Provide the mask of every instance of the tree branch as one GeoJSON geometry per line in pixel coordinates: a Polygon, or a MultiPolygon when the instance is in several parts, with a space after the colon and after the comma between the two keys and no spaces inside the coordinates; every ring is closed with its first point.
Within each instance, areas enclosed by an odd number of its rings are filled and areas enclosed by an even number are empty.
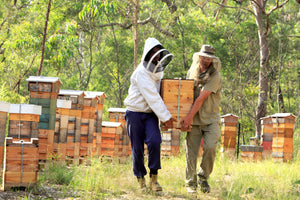
{"type": "Polygon", "coordinates": [[[234,9],[241,9],[249,12],[254,15],[255,15],[254,12],[246,8],[240,7],[229,6],[220,4],[221,3],[216,2],[212,1],[214,2],[210,2],[218,5],[221,7],[229,8],[234,9]]]}
{"type": "Polygon", "coordinates": [[[287,3],[289,2],[289,0],[285,0],[280,6],[279,4],[279,0],[277,0],[276,4],[277,5],[273,7],[267,14],[268,17],[272,12],[273,12],[282,7],[287,3]]]}
{"type": "MultiPolygon", "coordinates": [[[[138,24],[144,25],[148,23],[151,23],[157,30],[165,35],[169,36],[173,38],[177,38],[177,36],[172,33],[168,31],[163,29],[152,17],[150,17],[146,19],[141,21],[138,21],[138,24]]],[[[128,29],[132,27],[134,25],[131,23],[127,24],[123,24],[115,22],[110,23],[97,25],[94,26],[100,28],[101,28],[109,26],[119,26],[125,29],[128,29]]]]}

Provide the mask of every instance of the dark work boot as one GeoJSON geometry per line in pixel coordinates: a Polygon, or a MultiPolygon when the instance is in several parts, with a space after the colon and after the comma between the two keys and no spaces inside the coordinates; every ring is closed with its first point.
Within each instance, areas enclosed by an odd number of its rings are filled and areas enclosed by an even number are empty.
{"type": "Polygon", "coordinates": [[[198,183],[199,183],[200,188],[203,193],[210,193],[210,187],[207,181],[208,180],[203,180],[199,179],[198,183]]]}

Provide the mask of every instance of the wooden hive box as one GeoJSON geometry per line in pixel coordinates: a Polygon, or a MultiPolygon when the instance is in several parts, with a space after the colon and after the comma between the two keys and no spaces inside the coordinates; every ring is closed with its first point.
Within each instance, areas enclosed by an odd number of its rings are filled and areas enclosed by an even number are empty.
{"type": "Polygon", "coordinates": [[[293,114],[289,113],[275,113],[277,114],[271,115],[273,124],[273,131],[272,152],[272,156],[274,161],[285,162],[292,161],[293,147],[293,138],[294,128],[295,118],[296,118],[293,114]]]}
{"type": "Polygon", "coordinates": [[[96,111],[98,101],[97,97],[92,95],[88,96],[85,94],[81,119],[81,125],[80,146],[80,156],[83,157],[92,155],[93,151],[93,141],[95,129],[95,125],[96,111]]]}
{"type": "MultiPolygon", "coordinates": [[[[103,109],[103,105],[105,101],[106,96],[104,92],[92,91],[86,91],[84,92],[86,96],[86,97],[91,99],[95,98],[96,100],[96,107],[94,115],[94,131],[92,139],[93,143],[92,148],[92,154],[95,156],[99,156],[99,152],[96,150],[98,149],[97,146],[100,146],[102,127],[103,109]]],[[[91,139],[91,132],[89,136],[89,142],[91,139]]]]}
{"type": "Polygon", "coordinates": [[[0,168],[2,171],[3,165],[4,149],[5,137],[6,133],[7,115],[9,111],[10,107],[10,105],[9,103],[0,101],[0,168]]]}
{"type": "Polygon", "coordinates": [[[261,121],[261,141],[262,141],[261,145],[262,145],[264,150],[263,151],[262,155],[263,159],[267,158],[271,158],[272,154],[272,150],[273,132],[273,125],[272,118],[271,116],[267,116],[260,119],[261,121]]]}
{"type": "Polygon", "coordinates": [[[118,122],[109,122],[103,121],[102,124],[101,142],[101,146],[99,147],[97,151],[98,151],[100,155],[107,156],[114,158],[119,158],[120,156],[119,151],[120,153],[120,138],[122,134],[123,130],[122,123],[118,122]]]}
{"type": "Polygon", "coordinates": [[[58,99],[69,100],[73,101],[72,102],[71,108],[69,112],[68,128],[67,135],[67,149],[66,154],[68,158],[68,160],[72,160],[72,158],[74,162],[78,163],[79,156],[80,152],[80,148],[81,126],[81,117],[83,108],[84,98],[85,95],[83,91],[71,90],[60,90],[58,97],[58,99]]]}
{"type": "Polygon", "coordinates": [[[162,133],[162,137],[161,152],[162,156],[178,156],[180,152],[180,130],[173,129],[168,131],[163,131],[162,133]]]}
{"type": "Polygon", "coordinates": [[[231,114],[228,114],[221,116],[221,152],[228,152],[225,154],[233,156],[235,155],[236,141],[237,130],[238,116],[231,114]]]}
{"type": "MultiPolygon", "coordinates": [[[[161,86],[160,93],[163,100],[167,108],[175,119],[178,121],[173,123],[173,128],[180,129],[181,129],[181,127],[180,123],[181,119],[187,115],[191,108],[194,100],[194,80],[171,79],[170,79],[163,79],[161,82],[161,86]]],[[[167,128],[162,125],[162,129],[164,132],[167,128]]]]}
{"type": "Polygon", "coordinates": [[[60,120],[59,121],[58,134],[57,138],[58,137],[55,141],[53,148],[55,153],[57,154],[59,159],[64,160],[65,160],[66,156],[67,148],[67,137],[68,129],[69,115],[72,101],[68,100],[63,100],[59,99],[57,100],[56,119],[60,120]]]}
{"type": "Polygon", "coordinates": [[[121,136],[120,141],[121,149],[120,147],[121,152],[120,153],[125,157],[130,155],[131,153],[131,148],[128,133],[127,135],[127,130],[125,116],[126,108],[110,108],[108,109],[109,117],[109,121],[112,122],[118,122],[122,123],[123,129],[123,133],[121,136]]]}
{"type": "Polygon", "coordinates": [[[30,104],[41,105],[42,107],[42,114],[40,117],[39,129],[43,129],[54,130],[55,128],[55,124],[57,96],[58,96],[60,85],[62,84],[58,77],[53,77],[35,76],[31,76],[26,80],[28,83],[28,89],[30,92],[30,104]]]}
{"type": "Polygon", "coordinates": [[[26,142],[22,140],[18,141],[13,141],[13,138],[7,136],[6,141],[6,150],[4,167],[3,176],[3,180],[2,182],[4,190],[9,190],[14,187],[26,187],[26,188],[34,186],[37,182],[38,164],[39,157],[38,148],[38,138],[31,138],[30,142],[26,142]]]}
{"type": "Polygon", "coordinates": [[[38,128],[39,118],[42,112],[42,107],[37,105],[27,104],[10,104],[9,121],[9,126],[8,137],[11,137],[17,139],[21,139],[25,140],[30,141],[30,138],[38,138],[38,128]]]}
{"type": "Polygon", "coordinates": [[[242,145],[240,146],[241,152],[241,160],[244,161],[261,161],[262,159],[262,154],[263,148],[262,146],[250,145],[242,145]]]}

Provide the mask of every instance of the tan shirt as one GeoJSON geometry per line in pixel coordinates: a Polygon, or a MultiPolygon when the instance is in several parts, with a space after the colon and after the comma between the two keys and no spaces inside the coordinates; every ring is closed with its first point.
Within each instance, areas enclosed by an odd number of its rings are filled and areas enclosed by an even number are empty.
{"type": "MultiPolygon", "coordinates": [[[[220,121],[220,117],[219,108],[221,100],[221,88],[222,82],[220,73],[216,70],[211,76],[209,80],[202,86],[202,90],[206,90],[212,92],[203,103],[200,109],[193,119],[193,125],[209,125],[207,124],[215,123],[220,121]]],[[[195,95],[196,94],[200,94],[200,91],[196,91],[197,90],[201,89],[201,87],[195,87],[195,95]]]]}

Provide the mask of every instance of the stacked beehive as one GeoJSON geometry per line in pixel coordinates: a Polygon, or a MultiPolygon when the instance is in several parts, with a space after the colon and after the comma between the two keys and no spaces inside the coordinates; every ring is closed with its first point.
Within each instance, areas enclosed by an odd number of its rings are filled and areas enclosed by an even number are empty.
{"type": "Polygon", "coordinates": [[[83,157],[90,156],[92,155],[93,141],[95,129],[95,114],[97,106],[97,97],[95,96],[86,96],[86,94],[85,94],[81,119],[81,125],[80,146],[80,156],[83,157]]]}
{"type": "Polygon", "coordinates": [[[44,162],[46,159],[51,157],[53,153],[53,149],[54,135],[56,116],[56,110],[57,98],[59,91],[61,83],[62,84],[58,77],[54,77],[32,76],[25,80],[28,82],[28,88],[30,92],[30,103],[33,104],[42,106],[42,113],[40,117],[39,126],[39,159],[44,162]]]}
{"type": "Polygon", "coordinates": [[[122,123],[123,129],[122,135],[120,137],[120,154],[122,157],[126,157],[130,155],[131,153],[131,149],[130,144],[129,137],[127,133],[127,130],[125,116],[126,108],[109,108],[108,110],[110,122],[118,122],[122,123]]]}
{"type": "Polygon", "coordinates": [[[162,156],[175,156],[179,155],[180,151],[180,131],[181,130],[174,129],[167,131],[163,131],[162,133],[162,137],[161,152],[162,156]]]}
{"type": "Polygon", "coordinates": [[[57,154],[59,159],[61,160],[65,160],[67,155],[67,141],[69,122],[69,115],[71,107],[71,103],[73,103],[69,100],[64,100],[58,99],[57,102],[56,117],[56,121],[54,141],[53,151],[57,154]]]}
{"type": "Polygon", "coordinates": [[[0,102],[0,168],[2,171],[3,167],[3,163],[4,149],[5,137],[6,131],[7,117],[8,111],[9,113],[10,104],[6,102],[0,102]]]}
{"type": "MultiPolygon", "coordinates": [[[[160,93],[163,100],[167,108],[175,119],[178,121],[173,123],[173,127],[177,129],[181,129],[180,121],[190,110],[192,106],[194,98],[194,81],[192,80],[170,79],[163,79],[161,83],[161,88],[160,93]]],[[[162,126],[162,130],[165,131],[167,130],[165,126],[163,124],[162,126]]]]}
{"type": "Polygon", "coordinates": [[[80,146],[81,124],[81,116],[83,107],[84,97],[84,92],[82,91],[70,90],[60,90],[58,97],[58,99],[66,100],[70,100],[71,102],[71,108],[69,111],[68,127],[67,132],[67,144],[66,151],[67,159],[75,164],[79,164],[80,146]]]}
{"type": "Polygon", "coordinates": [[[272,154],[272,149],[273,131],[273,126],[272,117],[268,116],[267,117],[261,118],[261,130],[263,151],[262,154],[263,159],[268,158],[270,158],[272,154]]]}
{"type": "Polygon", "coordinates": [[[96,103],[95,113],[91,113],[91,117],[94,116],[94,119],[92,119],[94,122],[94,132],[92,136],[89,136],[93,138],[88,140],[92,140],[92,155],[95,156],[99,156],[100,154],[101,138],[102,126],[103,106],[105,99],[106,96],[105,96],[104,92],[88,91],[83,92],[85,93],[86,97],[90,99],[94,99],[95,97],[96,103]]]}
{"type": "Polygon", "coordinates": [[[236,136],[237,130],[238,116],[231,114],[228,114],[221,116],[221,152],[222,152],[231,157],[234,157],[235,153],[236,143],[236,136]]]}
{"type": "Polygon", "coordinates": [[[41,106],[26,104],[10,104],[9,115],[9,127],[8,136],[10,136],[6,138],[6,150],[4,162],[3,185],[4,190],[8,190],[12,187],[26,187],[33,186],[37,181],[38,164],[39,159],[38,144],[38,127],[39,117],[42,111],[42,107],[41,106]]]}
{"type": "Polygon", "coordinates": [[[120,158],[120,148],[122,148],[120,144],[121,142],[120,138],[123,133],[123,130],[122,123],[118,122],[109,122],[103,121],[102,124],[101,142],[101,146],[99,150],[100,154],[104,156],[107,156],[113,158],[120,158]]]}
{"type": "Polygon", "coordinates": [[[296,118],[293,114],[289,113],[276,113],[278,114],[271,115],[273,124],[273,132],[272,153],[273,161],[284,162],[292,161],[293,147],[293,138],[294,128],[295,118],[296,118]]]}

